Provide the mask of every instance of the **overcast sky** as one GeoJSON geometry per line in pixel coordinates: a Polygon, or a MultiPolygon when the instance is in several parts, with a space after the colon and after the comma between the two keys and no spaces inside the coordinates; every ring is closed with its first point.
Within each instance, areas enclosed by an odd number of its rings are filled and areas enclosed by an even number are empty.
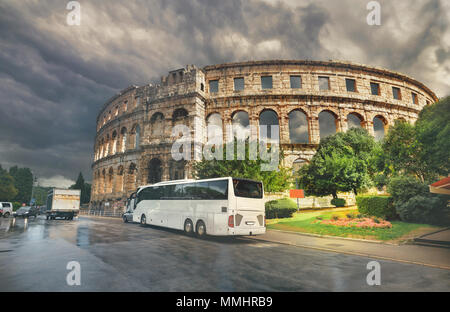
{"type": "Polygon", "coordinates": [[[193,64],[200,66],[217,63],[267,59],[284,59],[343,60],[383,67],[405,73],[423,82],[440,96],[450,95],[450,0],[381,1],[381,26],[369,26],[366,21],[368,0],[317,0],[261,1],[227,0],[81,1],[81,26],[69,26],[66,22],[68,1],[0,0],[0,164],[4,167],[15,165],[30,167],[42,183],[63,186],[70,184],[81,170],[88,181],[92,180],[90,167],[92,160],[96,115],[103,103],[117,92],[132,84],[140,85],[156,81],[170,70],[193,64]]]}

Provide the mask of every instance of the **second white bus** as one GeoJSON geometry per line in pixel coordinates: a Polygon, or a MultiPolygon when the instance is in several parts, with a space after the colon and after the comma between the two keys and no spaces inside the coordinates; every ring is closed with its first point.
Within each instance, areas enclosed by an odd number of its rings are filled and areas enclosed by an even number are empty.
{"type": "Polygon", "coordinates": [[[266,230],[265,223],[265,211],[263,199],[264,195],[263,186],[261,182],[237,178],[228,177],[222,178],[199,180],[187,180],[162,182],[147,186],[139,187],[134,201],[133,221],[138,223],[154,225],[182,230],[188,234],[195,233],[199,236],[210,235],[220,236],[233,235],[253,235],[264,234],[266,230]]]}

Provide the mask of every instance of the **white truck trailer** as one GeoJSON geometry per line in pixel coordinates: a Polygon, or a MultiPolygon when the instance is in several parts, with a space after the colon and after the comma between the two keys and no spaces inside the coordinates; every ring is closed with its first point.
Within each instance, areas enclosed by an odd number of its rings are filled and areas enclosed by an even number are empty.
{"type": "Polygon", "coordinates": [[[54,188],[48,192],[47,199],[47,207],[46,216],[47,220],[53,220],[57,218],[62,218],[67,220],[71,220],[78,215],[80,206],[80,198],[81,190],[64,189],[60,189],[54,188]]]}

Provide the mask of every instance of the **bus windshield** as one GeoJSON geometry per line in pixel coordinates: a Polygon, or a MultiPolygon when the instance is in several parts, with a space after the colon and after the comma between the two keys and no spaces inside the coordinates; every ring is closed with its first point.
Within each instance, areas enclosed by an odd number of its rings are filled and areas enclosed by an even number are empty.
{"type": "Polygon", "coordinates": [[[252,198],[256,198],[260,199],[263,198],[263,194],[262,183],[243,179],[239,179],[233,178],[233,182],[234,192],[236,197],[252,198]]]}

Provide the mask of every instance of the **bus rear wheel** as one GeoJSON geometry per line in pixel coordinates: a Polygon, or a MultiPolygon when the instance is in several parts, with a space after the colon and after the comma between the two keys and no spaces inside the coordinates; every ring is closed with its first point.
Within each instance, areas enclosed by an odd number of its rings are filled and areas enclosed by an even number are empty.
{"type": "Polygon", "coordinates": [[[141,222],[141,225],[146,225],[146,218],[144,214],[141,216],[140,224],[141,222]]]}
{"type": "Polygon", "coordinates": [[[196,231],[197,235],[200,237],[205,237],[206,235],[206,227],[204,222],[200,220],[200,221],[197,222],[196,231]]]}
{"type": "Polygon", "coordinates": [[[194,229],[192,221],[189,219],[187,219],[184,224],[184,231],[187,235],[191,235],[193,232],[193,227],[194,229]]]}

